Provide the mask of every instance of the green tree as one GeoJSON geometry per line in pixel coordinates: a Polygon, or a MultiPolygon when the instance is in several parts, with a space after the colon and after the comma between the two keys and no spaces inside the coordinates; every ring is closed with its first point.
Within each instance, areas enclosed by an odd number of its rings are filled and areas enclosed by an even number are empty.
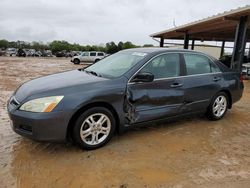
{"type": "Polygon", "coordinates": [[[112,41],[113,42],[106,43],[106,49],[107,53],[112,54],[118,52],[118,46],[112,41]]]}
{"type": "Polygon", "coordinates": [[[120,41],[118,44],[118,49],[119,51],[124,49],[123,48],[124,43],[120,41]]]}
{"type": "Polygon", "coordinates": [[[139,47],[128,41],[124,43],[121,40],[117,45],[114,41],[107,43],[106,42],[106,46],[98,45],[82,45],[75,43],[72,44],[66,41],[55,40],[48,44],[45,44],[41,42],[34,41],[31,43],[23,41],[13,41],[9,42],[9,41],[2,39],[4,40],[0,40],[0,48],[6,48],[10,47],[15,48],[25,48],[29,49],[32,48],[36,50],[42,50],[40,51],[46,50],[50,50],[54,53],[64,50],[69,51],[103,51],[107,53],[112,54],[124,49],[139,47]]]}
{"type": "Polygon", "coordinates": [[[154,45],[152,44],[144,44],[143,47],[154,47],[154,45]]]}
{"type": "Polygon", "coordinates": [[[137,47],[137,46],[128,41],[123,44],[123,49],[128,49],[137,47]]]}
{"type": "Polygon", "coordinates": [[[49,47],[41,42],[37,42],[33,41],[31,44],[31,48],[35,49],[36,50],[44,50],[49,48],[49,47]]]}
{"type": "Polygon", "coordinates": [[[65,50],[68,51],[70,50],[70,44],[66,41],[54,41],[49,44],[51,45],[49,45],[52,52],[55,53],[59,51],[65,50]]]}
{"type": "Polygon", "coordinates": [[[6,40],[0,40],[0,48],[4,48],[4,49],[9,47],[9,42],[6,40]]]}

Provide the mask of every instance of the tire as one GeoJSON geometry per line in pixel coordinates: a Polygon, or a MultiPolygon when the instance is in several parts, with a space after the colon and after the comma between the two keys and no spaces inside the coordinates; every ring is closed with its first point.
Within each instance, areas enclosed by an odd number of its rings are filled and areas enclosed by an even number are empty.
{"type": "Polygon", "coordinates": [[[95,63],[99,61],[100,61],[100,59],[96,59],[95,62],[95,63]]]}
{"type": "Polygon", "coordinates": [[[80,64],[80,60],[78,59],[74,59],[73,62],[75,64],[80,64]]]}
{"type": "Polygon", "coordinates": [[[213,98],[209,106],[206,114],[208,118],[208,119],[213,120],[218,120],[222,118],[223,118],[227,111],[229,104],[228,96],[227,94],[223,92],[218,92],[213,98]]]}
{"type": "Polygon", "coordinates": [[[107,143],[108,143],[112,136],[113,136],[115,129],[115,119],[112,113],[107,109],[103,107],[96,107],[89,109],[86,111],[81,115],[77,119],[73,128],[73,138],[76,143],[82,148],[87,150],[91,150],[99,148],[103,146],[107,143]],[[98,124],[98,120],[102,120],[103,121],[98,124]]]}

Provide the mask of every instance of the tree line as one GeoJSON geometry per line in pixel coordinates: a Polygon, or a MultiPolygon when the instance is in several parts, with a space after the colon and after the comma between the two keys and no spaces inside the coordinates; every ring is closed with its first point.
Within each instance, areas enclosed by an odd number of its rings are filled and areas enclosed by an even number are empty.
{"type": "Polygon", "coordinates": [[[51,50],[53,54],[54,53],[65,50],[68,51],[103,51],[109,54],[112,54],[124,49],[134,48],[139,47],[153,47],[153,45],[151,44],[146,44],[142,46],[140,46],[136,45],[129,41],[125,42],[120,42],[116,44],[115,42],[109,42],[102,46],[94,45],[82,45],[75,43],[72,44],[66,41],[62,40],[55,40],[49,43],[43,44],[45,43],[33,41],[35,42],[14,41],[10,41],[3,39],[4,40],[0,40],[0,49],[12,48],[25,49],[46,50],[51,50]]]}

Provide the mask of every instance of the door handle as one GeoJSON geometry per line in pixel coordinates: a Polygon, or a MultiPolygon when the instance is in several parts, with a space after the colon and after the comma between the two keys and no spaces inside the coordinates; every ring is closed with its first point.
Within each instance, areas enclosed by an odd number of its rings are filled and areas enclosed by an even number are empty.
{"type": "Polygon", "coordinates": [[[182,87],[184,85],[180,83],[174,83],[169,87],[173,88],[182,87]]]}
{"type": "Polygon", "coordinates": [[[214,76],[213,81],[216,81],[214,82],[221,80],[221,77],[215,77],[214,76]]]}

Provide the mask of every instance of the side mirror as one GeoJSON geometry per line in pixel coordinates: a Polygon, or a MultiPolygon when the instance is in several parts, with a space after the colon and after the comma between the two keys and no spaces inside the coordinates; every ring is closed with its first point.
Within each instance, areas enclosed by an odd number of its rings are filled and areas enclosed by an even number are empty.
{"type": "Polygon", "coordinates": [[[132,80],[132,82],[152,82],[154,79],[154,75],[152,73],[146,72],[138,72],[140,73],[136,74],[132,80]]]}

